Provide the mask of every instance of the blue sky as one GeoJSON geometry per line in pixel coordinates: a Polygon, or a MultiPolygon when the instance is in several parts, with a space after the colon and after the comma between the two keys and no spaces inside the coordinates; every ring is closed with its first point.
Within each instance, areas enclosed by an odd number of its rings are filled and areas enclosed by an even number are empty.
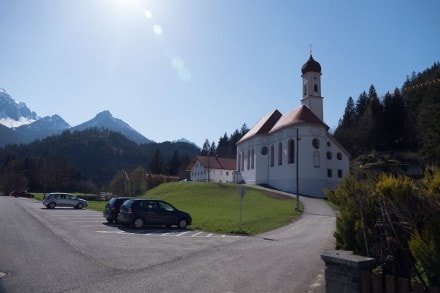
{"type": "Polygon", "coordinates": [[[333,130],[342,116],[349,95],[355,99],[373,83],[380,96],[401,86],[407,75],[424,70],[440,60],[440,2],[436,0],[411,1],[407,0],[372,1],[220,0],[0,0],[0,86],[18,101],[23,102],[40,116],[58,114],[73,126],[91,119],[99,112],[109,110],[114,116],[123,120],[148,138],[159,142],[184,137],[201,146],[206,139],[217,142],[226,131],[229,135],[245,123],[251,127],[265,114],[275,109],[285,113],[300,105],[301,91],[301,66],[308,60],[311,43],[314,59],[321,63],[322,71],[322,93],[324,97],[324,120],[333,130]]]}

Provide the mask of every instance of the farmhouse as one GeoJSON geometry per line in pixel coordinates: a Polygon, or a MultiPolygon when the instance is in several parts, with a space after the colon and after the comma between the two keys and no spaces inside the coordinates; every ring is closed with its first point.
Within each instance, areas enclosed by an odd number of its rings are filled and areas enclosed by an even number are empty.
{"type": "Polygon", "coordinates": [[[241,139],[237,144],[237,180],[247,184],[258,185],[265,184],[283,191],[317,197],[325,197],[324,189],[333,189],[349,171],[349,154],[335,139],[328,131],[329,127],[323,122],[323,98],[321,94],[321,65],[310,56],[308,60],[302,67],[303,93],[300,106],[283,115],[277,110],[272,111],[260,119],[241,139]]]}
{"type": "Polygon", "coordinates": [[[236,159],[222,158],[215,156],[197,156],[192,159],[187,168],[190,173],[190,180],[198,182],[217,182],[230,183],[234,181],[234,174],[236,166],[236,159]]]}

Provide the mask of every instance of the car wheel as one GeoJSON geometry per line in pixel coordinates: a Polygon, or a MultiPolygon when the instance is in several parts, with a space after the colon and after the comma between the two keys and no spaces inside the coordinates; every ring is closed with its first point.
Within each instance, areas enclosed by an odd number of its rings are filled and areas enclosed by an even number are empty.
{"type": "Polygon", "coordinates": [[[85,204],[79,203],[76,207],[76,208],[81,209],[83,209],[84,205],[85,204]]]}
{"type": "Polygon", "coordinates": [[[178,224],[178,228],[181,229],[186,229],[187,225],[187,220],[183,218],[179,220],[178,224]]]}
{"type": "Polygon", "coordinates": [[[49,209],[54,209],[56,205],[56,203],[54,202],[49,203],[47,206],[49,209]]]}
{"type": "Polygon", "coordinates": [[[134,222],[133,223],[134,227],[137,229],[141,229],[144,225],[144,220],[141,218],[136,218],[134,222]]]}

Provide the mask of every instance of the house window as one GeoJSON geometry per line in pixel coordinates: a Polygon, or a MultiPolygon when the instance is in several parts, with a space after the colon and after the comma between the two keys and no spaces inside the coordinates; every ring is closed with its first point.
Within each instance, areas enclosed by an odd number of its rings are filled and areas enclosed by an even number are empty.
{"type": "Polygon", "coordinates": [[[338,160],[342,160],[342,153],[338,152],[337,154],[337,158],[338,160]]]}
{"type": "Polygon", "coordinates": [[[338,169],[337,174],[338,172],[338,178],[342,178],[343,177],[343,173],[342,169],[338,169]]]}
{"type": "Polygon", "coordinates": [[[320,158],[319,151],[314,151],[313,154],[313,163],[314,167],[315,167],[319,168],[320,166],[320,158]]]}
{"type": "Polygon", "coordinates": [[[295,143],[293,139],[290,139],[288,142],[288,163],[291,164],[295,162],[295,143]]]}
{"type": "Polygon", "coordinates": [[[330,160],[332,159],[332,153],[331,152],[327,152],[327,159],[330,160]]]}
{"type": "Polygon", "coordinates": [[[271,145],[270,152],[270,166],[273,167],[274,165],[274,147],[275,146],[271,145]]]}
{"type": "Polygon", "coordinates": [[[226,172],[226,176],[229,176],[229,172],[226,172]]]}
{"type": "Polygon", "coordinates": [[[252,148],[251,151],[251,169],[254,169],[254,148],[252,148]]]}
{"type": "Polygon", "coordinates": [[[278,165],[282,165],[282,144],[283,143],[279,142],[278,147],[278,165]]]}
{"type": "Polygon", "coordinates": [[[330,179],[332,176],[332,169],[327,169],[327,175],[330,179]]]}

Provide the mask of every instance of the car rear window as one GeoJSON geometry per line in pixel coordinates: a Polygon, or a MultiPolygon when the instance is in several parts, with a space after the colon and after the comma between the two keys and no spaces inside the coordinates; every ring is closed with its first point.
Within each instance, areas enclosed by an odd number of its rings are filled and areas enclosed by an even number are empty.
{"type": "Polygon", "coordinates": [[[107,203],[110,205],[113,205],[117,199],[115,198],[114,198],[110,199],[111,200],[107,203]]]}
{"type": "Polygon", "coordinates": [[[122,205],[122,206],[127,207],[131,207],[134,202],[134,200],[129,200],[125,201],[122,205]]]}

